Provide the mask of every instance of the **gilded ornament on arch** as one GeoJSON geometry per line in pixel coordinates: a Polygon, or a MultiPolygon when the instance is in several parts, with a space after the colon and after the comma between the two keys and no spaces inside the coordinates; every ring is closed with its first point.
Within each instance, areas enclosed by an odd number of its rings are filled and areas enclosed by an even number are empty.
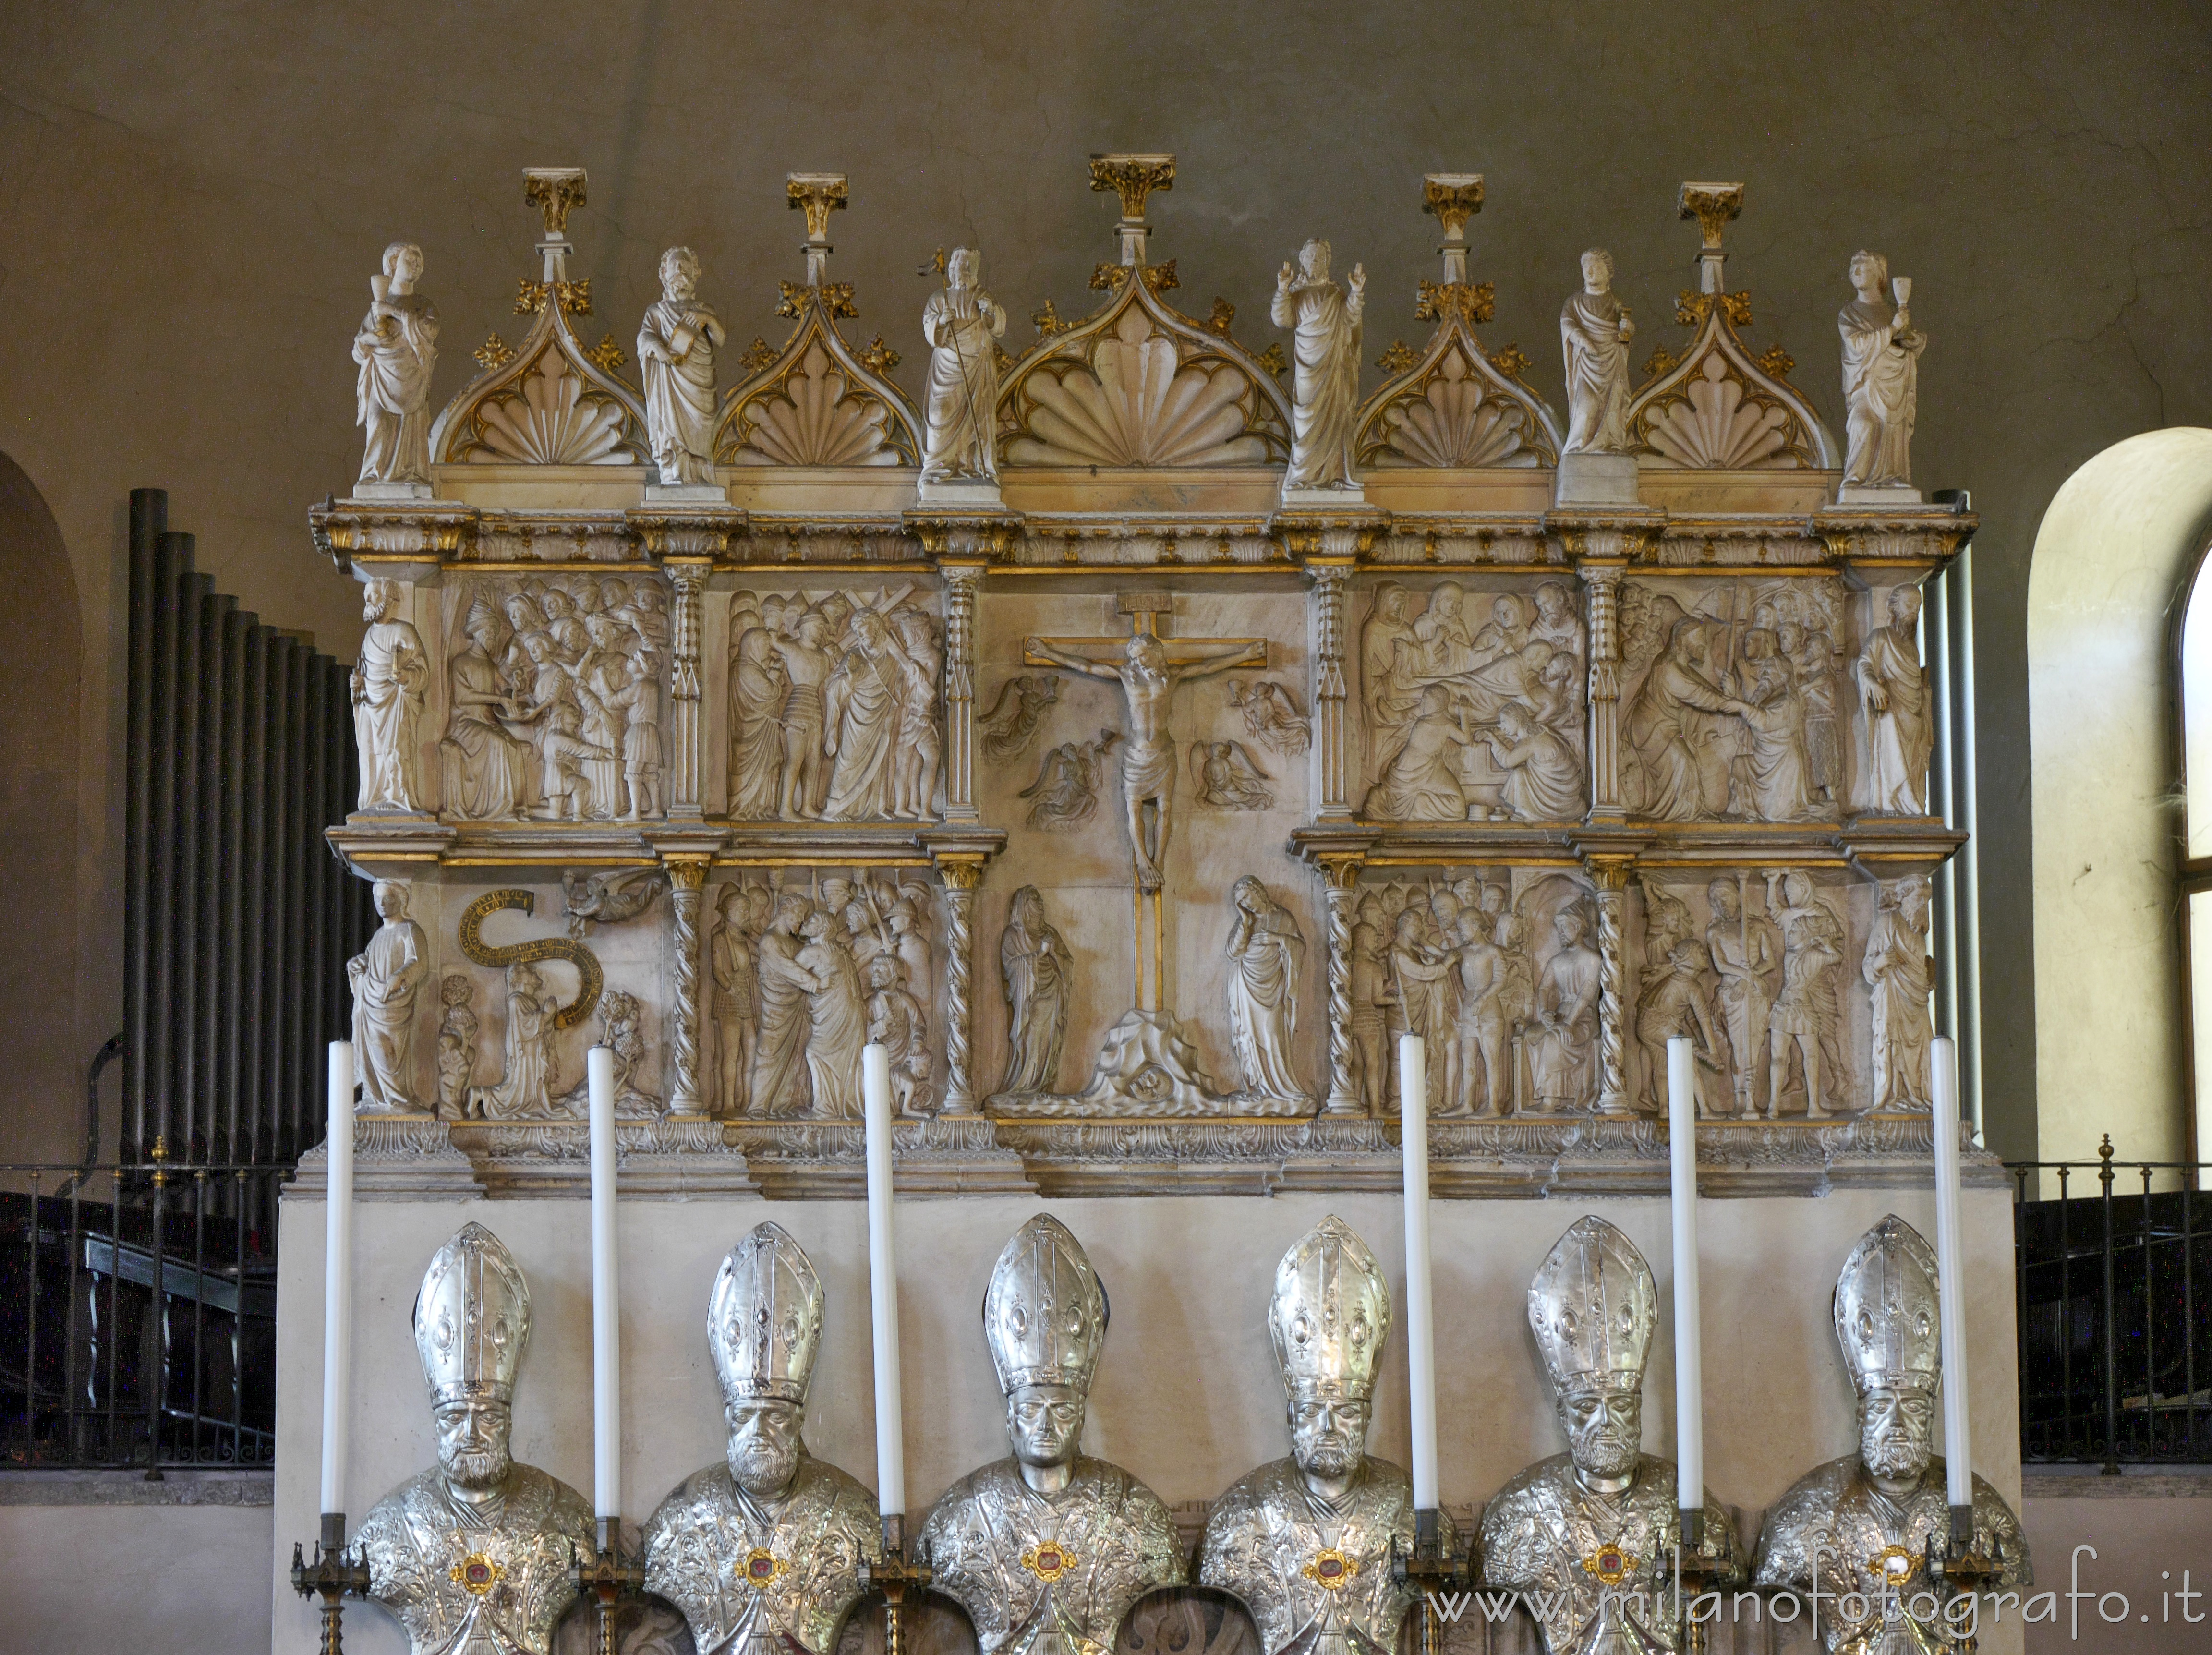
{"type": "Polygon", "coordinates": [[[1394,375],[1403,374],[1413,368],[1419,360],[1417,353],[1402,340],[1395,340],[1383,350],[1376,362],[1376,368],[1394,375]]]}
{"type": "Polygon", "coordinates": [[[1786,379],[1796,365],[1794,357],[1779,344],[1775,344],[1754,359],[1760,371],[1776,380],[1786,379]]]}
{"type": "Polygon", "coordinates": [[[994,343],[994,365],[1002,380],[1006,374],[1015,365],[1016,360],[1002,345],[994,343]]]}
{"type": "Polygon", "coordinates": [[[547,283],[521,277],[518,281],[518,295],[514,303],[514,313],[519,315],[533,315],[544,313],[549,289],[547,283]]]}
{"type": "Polygon", "coordinates": [[[1259,356],[1257,359],[1261,366],[1278,380],[1288,371],[1288,363],[1279,342],[1268,345],[1259,356]]]}
{"type": "Polygon", "coordinates": [[[492,1592],[507,1573],[502,1566],[486,1554],[480,1551],[470,1553],[449,1568],[449,1579],[471,1595],[481,1597],[492,1592]]]}
{"type": "Polygon", "coordinates": [[[1044,301],[1041,307],[1031,313],[1031,320],[1040,338],[1049,338],[1075,326],[1060,316],[1053,301],[1048,299],[1044,301]]]}
{"type": "MultiPolygon", "coordinates": [[[[811,323],[799,334],[805,348],[769,353],[766,362],[746,364],[757,376],[784,360],[785,370],[748,388],[724,413],[717,428],[715,451],[718,464],[805,465],[890,465],[916,463],[916,452],[908,424],[885,399],[869,389],[840,353],[834,334],[811,323]]],[[[884,373],[862,352],[859,363],[869,373],[884,373]]],[[[898,359],[886,344],[889,367],[898,359]]]]}
{"type": "Polygon", "coordinates": [[[1128,278],[1129,266],[1109,261],[1100,261],[1096,265],[1087,284],[1091,290],[1118,292],[1128,278]]]}
{"type": "Polygon", "coordinates": [[[854,301],[854,285],[850,283],[824,283],[817,288],[782,280],[779,284],[781,296],[775,314],[787,319],[800,317],[808,297],[817,293],[832,319],[857,318],[858,311],[854,301]]]}
{"type": "Polygon", "coordinates": [[[1422,279],[1419,282],[1415,319],[1431,322],[1442,322],[1455,317],[1470,325],[1486,325],[1494,316],[1495,292],[1494,283],[1434,283],[1422,279]]]}
{"type": "Polygon", "coordinates": [[[1752,325],[1751,296],[1747,290],[1712,295],[1683,289],[1678,291],[1676,322],[1683,326],[1697,326],[1712,309],[1717,299],[1725,319],[1734,326],[1745,327],[1752,325]]]}
{"type": "Polygon", "coordinates": [[[773,366],[780,355],[763,338],[757,336],[751,344],[742,352],[738,358],[739,365],[750,374],[757,374],[773,366]]]}
{"type": "Polygon", "coordinates": [[[1124,218],[1134,220],[1142,218],[1148,194],[1153,191],[1166,192],[1172,189],[1176,175],[1175,158],[1169,155],[1094,155],[1089,162],[1091,191],[1096,192],[1114,191],[1119,197],[1124,218]]]}
{"type": "Polygon", "coordinates": [[[514,359],[515,351],[495,331],[472,355],[481,369],[488,372],[497,369],[514,359]]]}
{"type": "Polygon", "coordinates": [[[616,396],[586,380],[555,340],[546,339],[526,369],[481,400],[462,409],[459,431],[434,430],[434,450],[445,461],[570,465],[636,464],[644,445],[633,411],[616,396]]]}
{"type": "Polygon", "coordinates": [[[608,332],[598,344],[585,353],[587,358],[604,371],[611,374],[625,364],[628,359],[611,334],[608,332]]]}
{"type": "Polygon", "coordinates": [[[1171,259],[1158,264],[1146,264],[1139,267],[1141,278],[1148,290],[1157,296],[1180,285],[1176,260],[1171,259]]]}
{"type": "Polygon", "coordinates": [[[1212,301],[1212,306],[1204,325],[1208,331],[1224,338],[1230,337],[1236,313],[1234,305],[1225,298],[1218,296],[1212,301]]]}
{"type": "Polygon", "coordinates": [[[902,359],[899,352],[889,344],[879,332],[859,354],[860,361],[869,371],[880,376],[887,374],[896,367],[902,359]]]}
{"type": "Polygon", "coordinates": [[[1642,371],[1647,380],[1656,380],[1669,373],[1680,365],[1682,360],[1662,345],[1655,349],[1651,356],[1644,364],[1642,371]]]}
{"type": "Polygon", "coordinates": [[[1521,380],[1533,363],[1532,359],[1519,349],[1516,344],[1510,344],[1502,350],[1490,354],[1488,360],[1496,369],[1508,379],[1521,380]]]}

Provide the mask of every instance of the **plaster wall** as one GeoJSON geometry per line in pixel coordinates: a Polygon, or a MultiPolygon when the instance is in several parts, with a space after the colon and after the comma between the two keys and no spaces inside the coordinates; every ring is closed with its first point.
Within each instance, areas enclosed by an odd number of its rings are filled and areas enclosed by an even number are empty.
{"type": "Polygon", "coordinates": [[[1518,340],[1556,401],[1555,313],[1584,246],[1608,245],[1647,347],[1676,338],[1667,316],[1696,243],[1672,207],[1683,178],[1746,178],[1749,208],[1730,235],[1729,283],[1755,295],[1757,347],[1783,342],[1815,404],[1839,427],[1833,320],[1850,251],[1871,244],[1917,280],[1915,319],[1929,332],[1914,463],[1925,486],[1971,486],[1984,524],[1978,548],[1990,1141],[2008,1155],[2034,1148],[2035,1044],[2008,1037],[2032,1016],[2024,614],[2033,525],[2074,467],[2130,433],[2212,417],[2205,123],[2211,43],[2188,0],[1856,8],[1695,0],[1625,21],[1524,0],[1380,10],[1235,2],[1166,11],[1121,0],[771,8],[550,0],[394,11],[320,0],[228,0],[187,8],[58,2],[15,9],[0,77],[1,441],[54,506],[82,595],[82,942],[87,990],[65,1034],[76,1062],[116,1025],[119,940],[121,571],[127,489],[162,484],[221,590],[344,656],[359,636],[354,592],[309,551],[301,516],[358,466],[348,345],[379,251],[396,235],[421,240],[446,328],[436,399],[460,385],[532,261],[517,168],[574,161],[592,168],[591,205],[571,222],[603,327],[627,349],[660,248],[690,243],[737,341],[776,335],[775,281],[799,274],[783,173],[831,166],[851,173],[854,207],[836,216],[836,277],[854,281],[862,319],[920,368],[918,265],[935,246],[975,240],[1017,324],[1045,299],[1082,314],[1091,265],[1109,253],[1109,205],[1084,188],[1084,156],[1109,148],[1175,149],[1180,180],[1150,215],[1199,314],[1217,292],[1238,306],[1240,337],[1263,345],[1273,270],[1307,234],[1325,234],[1371,276],[1368,357],[1421,330],[1411,313],[1414,278],[1433,275],[1434,223],[1416,210],[1422,170],[1480,168],[1490,200],[1471,228],[1474,279],[1497,284],[1496,344],[1518,340]]]}
{"type": "Polygon", "coordinates": [[[2132,1655],[2177,1655],[2202,1649],[2212,1619],[2212,1604],[2204,1596],[2212,1581],[2212,1480],[2201,1476],[2112,1478],[2032,1476],[2021,1515],[2038,1569],[2037,1590],[2059,1592],[2057,1617],[2027,1629],[2026,1649],[2033,1655],[2089,1649],[2127,1650],[2132,1655]],[[2063,1595],[2074,1589],[2091,1592],[2092,1597],[2069,1603],[2063,1595]],[[2167,1596],[2186,1587],[2200,1594],[2193,1603],[2167,1596]]]}
{"type": "Polygon", "coordinates": [[[2095,458],[2059,490],[2037,537],[2028,617],[2031,720],[2037,760],[2033,784],[2037,983],[2035,1025],[2042,1158],[2090,1159],[2107,1131],[2122,1159],[2172,1159],[2184,1156],[2182,993],[2173,872],[2179,819],[2172,725],[2170,615],[2179,587],[2212,529],[2212,430],[2182,429],[2143,434],[2095,458]]]}
{"type": "MultiPolygon", "coordinates": [[[[1340,1193],[1243,1200],[1146,1197],[1052,1202],[1091,1255],[1112,1299],[1112,1329],[1091,1402],[1085,1449],[1130,1469],[1171,1504],[1213,1499],[1243,1472],[1285,1451],[1280,1386],[1264,1328],[1275,1261],[1327,1211],[1343,1216],[1401,1277],[1401,1205],[1392,1195],[1340,1193]]],[[[875,1483],[863,1202],[626,1202],[622,1208],[624,1518],[639,1523],[681,1478],[722,1453],[719,1392],[702,1333],[706,1298],[720,1257],[744,1231],[765,1218],[784,1225],[807,1249],[823,1280],[829,1311],[806,1427],[811,1450],[875,1483]]],[[[1890,1210],[1933,1235],[1933,1196],[1917,1190],[1856,1190],[1815,1200],[1711,1200],[1702,1204],[1709,1485],[1749,1524],[1804,1470],[1851,1449],[1856,1435],[1851,1394],[1831,1326],[1829,1284],[1853,1240],[1890,1210]]],[[[434,1461],[434,1444],[408,1318],[428,1257],[471,1218],[490,1226],[514,1252],[532,1285],[533,1329],[516,1397],[514,1452],[591,1494],[588,1206],[580,1201],[362,1202],[356,1210],[355,1420],[346,1502],[356,1523],[383,1493],[434,1461]]],[[[1433,1208],[1443,1498],[1448,1506],[1484,1500],[1522,1466],[1562,1447],[1526,1317],[1526,1284],[1559,1232],[1585,1210],[1619,1223],[1651,1262],[1671,1326],[1668,1204],[1659,1199],[1573,1202],[1438,1202],[1433,1208]]],[[[1039,1204],[1019,1197],[900,1203],[901,1315],[908,1492],[916,1515],[959,1475],[1006,1453],[1001,1407],[977,1320],[985,1286],[1002,1242],[1039,1204]]],[[[324,1204],[294,1199],[283,1213],[276,1540],[277,1562],[315,1529],[321,1392],[319,1323],[324,1204]]],[[[2014,1342],[2008,1194],[1984,1189],[1966,1198],[1969,1348],[2008,1353],[2014,1342]]],[[[2020,1492],[2016,1381],[2009,1361],[1983,1360],[1972,1376],[1977,1467],[2011,1499],[2020,1492]]],[[[1371,1448],[1404,1463],[1407,1404],[1401,1328],[1385,1354],[1371,1448]]],[[[1659,1339],[1645,1389],[1645,1446],[1671,1453],[1674,1400],[1669,1341],[1659,1339]]],[[[272,1594],[276,1647],[295,1647],[313,1634],[313,1616],[283,1583],[272,1594]]],[[[404,1648],[394,1625],[368,1613],[349,1620],[348,1646],[376,1655],[404,1648]]]]}
{"type": "Polygon", "coordinates": [[[46,1506],[0,1502],[0,1553],[9,1573],[5,1614],[0,1614],[0,1655],[111,1655],[118,1650],[161,1651],[163,1655],[228,1655],[267,1645],[270,1626],[266,1573],[271,1554],[272,1512],[270,1506],[82,1505],[46,1506]]]}

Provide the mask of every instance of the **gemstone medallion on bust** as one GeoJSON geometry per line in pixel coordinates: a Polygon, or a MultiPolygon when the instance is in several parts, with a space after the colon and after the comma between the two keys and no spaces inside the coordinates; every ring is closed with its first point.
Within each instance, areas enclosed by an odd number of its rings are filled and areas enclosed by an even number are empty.
{"type": "Polygon", "coordinates": [[[1040,1580],[1048,1585],[1057,1581],[1075,1567],[1076,1560],[1073,1553],[1056,1542],[1046,1542],[1024,1550],[1020,1558],[1022,1567],[1040,1580]]]}
{"type": "Polygon", "coordinates": [[[473,1596],[483,1597],[491,1592],[506,1573],[503,1567],[483,1552],[472,1552],[450,1567],[449,1578],[473,1596]]]}
{"type": "Polygon", "coordinates": [[[789,1565],[766,1548],[756,1547],[732,1561],[732,1570],[738,1584],[754,1591],[767,1591],[788,1570],[789,1565]]]}
{"type": "Polygon", "coordinates": [[[1359,1572],[1358,1561],[1338,1549],[1327,1547],[1317,1552],[1313,1560],[1303,1567],[1301,1573],[1326,1590],[1334,1593],[1344,1590],[1359,1572]]]}
{"type": "Polygon", "coordinates": [[[1892,1543],[1868,1558],[1865,1564],[1866,1572],[1878,1581],[1893,1584],[1900,1583],[1912,1574],[1920,1560],[1908,1547],[1892,1543]]]}
{"type": "Polygon", "coordinates": [[[1585,1572],[1607,1586],[1618,1585],[1637,1570],[1638,1560],[1617,1546],[1602,1547],[1583,1561],[1582,1566],[1585,1572]]]}

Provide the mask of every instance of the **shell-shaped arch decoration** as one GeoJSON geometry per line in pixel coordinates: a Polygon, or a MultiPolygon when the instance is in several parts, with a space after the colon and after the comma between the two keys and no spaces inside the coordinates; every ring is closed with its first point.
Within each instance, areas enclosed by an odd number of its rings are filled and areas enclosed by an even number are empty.
{"type": "Polygon", "coordinates": [[[1008,371],[999,403],[999,454],[1001,465],[1015,467],[1231,468],[1273,465],[1288,459],[1291,410],[1285,394],[1260,361],[1231,338],[1177,312],[1157,296],[1147,265],[1136,265],[1117,282],[1114,298],[1090,318],[1038,341],[1008,371]]]}
{"type": "Polygon", "coordinates": [[[726,396],[713,447],[718,465],[842,467],[918,465],[921,422],[900,390],[849,347],[835,324],[838,306],[852,314],[848,284],[787,289],[799,307],[799,324],[770,364],[726,396]]]}
{"type": "Polygon", "coordinates": [[[477,376],[440,414],[428,439],[435,463],[568,465],[634,465],[644,464],[649,453],[642,399],[637,391],[594,360],[578,340],[568,321],[568,305],[559,295],[545,295],[532,329],[511,356],[477,376]]]}
{"type": "MultiPolygon", "coordinates": [[[[1456,312],[1445,318],[1413,366],[1386,383],[1369,401],[1361,414],[1355,440],[1355,458],[1360,468],[1534,468],[1554,466],[1563,439],[1556,414],[1531,388],[1494,362],[1456,312]]],[[[1525,358],[1509,356],[1507,367],[1525,366],[1525,358]]]]}
{"type": "Polygon", "coordinates": [[[1750,323],[1748,294],[1684,294],[1677,318],[1698,325],[1691,345],[1680,359],[1662,351],[1656,376],[1632,397],[1626,417],[1632,449],[1649,465],[1702,470],[1832,469],[1842,465],[1842,453],[1809,402],[1785,380],[1764,369],[1743,344],[1735,326],[1750,323]]]}

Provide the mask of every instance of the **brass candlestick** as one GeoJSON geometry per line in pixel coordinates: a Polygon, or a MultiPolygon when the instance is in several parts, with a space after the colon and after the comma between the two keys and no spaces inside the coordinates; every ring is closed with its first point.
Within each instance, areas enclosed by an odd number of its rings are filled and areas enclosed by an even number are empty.
{"type": "Polygon", "coordinates": [[[343,1597],[349,1592],[365,1596],[370,1582],[366,1564],[347,1561],[344,1554],[346,1518],[343,1513],[323,1513],[313,1566],[305,1563],[301,1545],[295,1542],[290,1575],[295,1591],[303,1597],[320,1595],[322,1616],[321,1655],[341,1655],[343,1597]]]}
{"type": "Polygon", "coordinates": [[[1680,1648],[1689,1655],[1703,1655],[1708,1646],[1707,1625],[1695,1618],[1692,1609],[1695,1603],[1711,1587],[1727,1583],[1727,1572],[1720,1560],[1706,1550],[1704,1510],[1683,1508],[1679,1511],[1679,1536],[1675,1562],[1675,1579],[1680,1648]]]}
{"type": "Polygon", "coordinates": [[[596,1600],[599,1639],[599,1655],[616,1655],[615,1612],[620,1598],[641,1591],[645,1573],[641,1564],[625,1561],[620,1549],[620,1518],[601,1518],[597,1520],[597,1545],[588,1560],[580,1550],[575,1555],[573,1577],[580,1592],[589,1591],[596,1600]]]}
{"type": "Polygon", "coordinates": [[[1410,1554],[1401,1551],[1394,1540],[1391,1562],[1393,1581],[1416,1595],[1421,1620],[1419,1655],[1438,1655],[1442,1640],[1442,1624],[1435,1603],[1435,1595],[1461,1583],[1462,1576],[1456,1560],[1445,1553],[1442,1543],[1440,1514],[1436,1508],[1416,1509],[1414,1544],[1410,1554]]]}
{"type": "MultiPolygon", "coordinates": [[[[1938,1588],[1942,1601],[1942,1615],[1948,1624],[1949,1604],[1961,1596],[1973,1597],[2001,1582],[2008,1567],[1999,1540],[1992,1555],[1984,1555],[1976,1549],[1973,1507],[1951,1506],[1948,1541],[1939,1554],[1937,1537],[1929,1535],[1923,1563],[1928,1579],[1938,1588]]],[[[1969,1655],[1978,1647],[1978,1637],[1972,1633],[1959,1634],[1951,1646],[1957,1655],[1969,1655]]]]}
{"type": "Polygon", "coordinates": [[[883,1553],[880,1561],[860,1560],[860,1583],[863,1591],[881,1590],[884,1599],[887,1655],[902,1655],[902,1617],[909,1593],[917,1593],[932,1581],[934,1573],[924,1556],[909,1562],[905,1551],[902,1513],[891,1513],[882,1517],[883,1553]]]}

